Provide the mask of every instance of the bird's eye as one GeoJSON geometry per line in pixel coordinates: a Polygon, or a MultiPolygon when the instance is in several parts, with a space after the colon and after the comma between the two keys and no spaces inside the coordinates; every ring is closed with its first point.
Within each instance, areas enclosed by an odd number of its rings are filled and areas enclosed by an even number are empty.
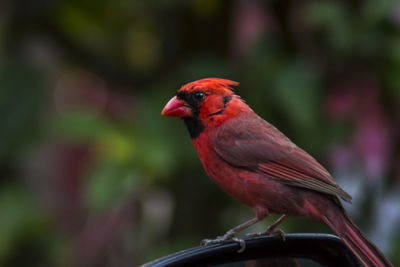
{"type": "Polygon", "coordinates": [[[206,95],[206,94],[200,91],[197,91],[193,93],[193,97],[197,102],[198,100],[198,102],[203,100],[206,95]]]}

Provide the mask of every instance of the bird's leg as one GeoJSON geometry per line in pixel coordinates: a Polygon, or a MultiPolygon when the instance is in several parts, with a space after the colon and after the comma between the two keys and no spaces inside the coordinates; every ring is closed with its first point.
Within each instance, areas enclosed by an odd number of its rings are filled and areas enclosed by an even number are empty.
{"type": "Polygon", "coordinates": [[[237,233],[247,228],[261,220],[256,217],[255,217],[233,228],[226,232],[223,236],[219,236],[215,239],[206,239],[202,240],[201,245],[208,245],[213,244],[222,243],[226,241],[232,240],[239,243],[241,247],[238,251],[239,254],[245,250],[245,241],[236,237],[236,233],[237,233]]]}
{"type": "Polygon", "coordinates": [[[265,231],[261,232],[251,233],[245,235],[248,237],[253,237],[265,235],[278,234],[280,235],[283,241],[285,241],[285,234],[282,230],[278,228],[279,229],[275,228],[284,221],[287,217],[287,215],[283,215],[277,219],[273,224],[269,225],[265,231]]]}

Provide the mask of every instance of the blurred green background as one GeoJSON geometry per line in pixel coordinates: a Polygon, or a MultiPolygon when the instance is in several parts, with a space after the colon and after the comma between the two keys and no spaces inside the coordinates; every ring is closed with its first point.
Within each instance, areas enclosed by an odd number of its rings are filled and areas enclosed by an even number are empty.
{"type": "MultiPolygon", "coordinates": [[[[389,257],[396,266],[400,263],[400,2],[391,0],[379,1],[304,1],[140,0],[95,1],[91,0],[54,0],[40,1],[16,0],[0,2],[0,266],[134,266],[164,255],[196,245],[204,238],[211,238],[252,217],[253,211],[224,194],[205,174],[190,142],[189,135],[181,121],[160,116],[161,109],[181,85],[200,78],[217,76],[241,82],[237,91],[257,113],[277,127],[326,166],[342,187],[354,197],[353,204],[345,207],[363,230],[389,257]]],[[[285,232],[331,232],[327,228],[309,219],[291,218],[281,226],[285,232]]],[[[277,216],[272,216],[250,230],[261,230],[277,216]]]]}

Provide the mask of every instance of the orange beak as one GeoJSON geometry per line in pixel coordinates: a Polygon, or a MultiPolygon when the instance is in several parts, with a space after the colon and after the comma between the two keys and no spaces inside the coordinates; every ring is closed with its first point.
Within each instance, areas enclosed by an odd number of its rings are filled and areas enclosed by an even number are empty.
{"type": "Polygon", "coordinates": [[[192,116],[192,112],[190,107],[185,103],[185,101],[179,99],[175,96],[166,104],[161,113],[163,116],[180,117],[190,117],[192,116]]]}

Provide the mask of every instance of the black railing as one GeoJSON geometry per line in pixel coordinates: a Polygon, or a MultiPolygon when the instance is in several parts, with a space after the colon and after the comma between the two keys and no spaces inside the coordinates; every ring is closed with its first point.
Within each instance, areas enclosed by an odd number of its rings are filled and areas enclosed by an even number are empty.
{"type": "Polygon", "coordinates": [[[250,260],[272,260],[279,261],[295,259],[301,263],[301,259],[306,260],[311,260],[323,266],[352,266],[357,267],[362,266],[354,255],[337,236],[326,234],[312,234],[286,234],[284,242],[280,236],[267,236],[245,239],[246,245],[245,251],[241,253],[236,252],[240,249],[239,243],[233,241],[225,243],[206,246],[201,246],[178,252],[145,264],[146,267],[182,266],[212,266],[236,262],[242,262],[250,260]]]}

